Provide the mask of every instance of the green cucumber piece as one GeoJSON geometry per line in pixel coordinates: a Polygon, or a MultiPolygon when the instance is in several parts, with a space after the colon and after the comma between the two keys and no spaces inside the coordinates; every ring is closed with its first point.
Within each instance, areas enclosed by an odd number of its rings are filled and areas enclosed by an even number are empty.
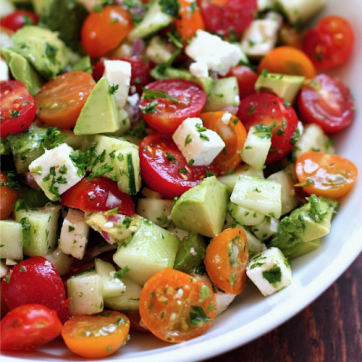
{"type": "Polygon", "coordinates": [[[173,205],[173,200],[147,199],[142,198],[138,200],[137,206],[136,213],[142,216],[151,221],[157,225],[166,228],[172,225],[172,220],[170,216],[173,205]]]}
{"type": "Polygon", "coordinates": [[[21,260],[23,259],[23,247],[22,240],[23,242],[22,224],[18,222],[7,220],[0,220],[0,259],[4,259],[21,260]]]}
{"type": "Polygon", "coordinates": [[[266,216],[262,214],[246,208],[238,205],[232,202],[229,202],[228,206],[228,210],[230,213],[232,217],[238,224],[248,226],[261,224],[264,220],[266,216]]]}

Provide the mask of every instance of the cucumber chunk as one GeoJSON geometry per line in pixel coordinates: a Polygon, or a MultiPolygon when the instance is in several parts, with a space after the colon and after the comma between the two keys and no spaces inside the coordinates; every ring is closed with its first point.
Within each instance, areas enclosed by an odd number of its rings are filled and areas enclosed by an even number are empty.
{"type": "Polygon", "coordinates": [[[67,255],[62,252],[59,248],[58,248],[53,251],[49,253],[48,253],[44,256],[50,261],[57,270],[60,276],[66,275],[71,270],[73,261],[75,260],[71,255],[67,255]]]}
{"type": "Polygon", "coordinates": [[[279,220],[274,218],[269,217],[267,216],[262,223],[256,226],[251,228],[251,230],[259,240],[265,241],[266,240],[277,233],[279,224],[279,220]]]}
{"type": "Polygon", "coordinates": [[[0,220],[0,259],[4,259],[21,260],[23,259],[23,249],[22,242],[23,238],[22,229],[22,225],[18,222],[7,220],[0,220]]]}
{"type": "Polygon", "coordinates": [[[172,220],[170,216],[173,205],[173,200],[145,199],[139,199],[137,205],[136,213],[142,216],[151,221],[157,225],[165,228],[170,227],[172,223],[172,220]]]}
{"type": "Polygon", "coordinates": [[[232,202],[229,202],[228,206],[228,210],[230,213],[232,217],[238,224],[248,226],[261,224],[264,220],[265,219],[265,215],[243,207],[236,204],[232,202]]]}

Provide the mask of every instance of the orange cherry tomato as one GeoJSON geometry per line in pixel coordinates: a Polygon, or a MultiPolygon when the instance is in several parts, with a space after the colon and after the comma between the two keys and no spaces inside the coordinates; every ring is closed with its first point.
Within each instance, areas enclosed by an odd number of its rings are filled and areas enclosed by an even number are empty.
{"type": "Polygon", "coordinates": [[[225,148],[216,158],[213,162],[214,166],[219,170],[220,174],[224,174],[231,170],[235,169],[241,162],[240,152],[242,152],[247,135],[245,128],[236,116],[233,115],[227,125],[222,121],[222,117],[226,112],[210,112],[201,114],[200,117],[203,121],[205,127],[214,131],[222,138],[225,144],[225,148]]]}
{"type": "Polygon", "coordinates": [[[3,220],[8,219],[10,214],[12,210],[12,207],[19,197],[18,192],[12,188],[5,186],[8,180],[8,176],[5,172],[1,172],[3,173],[0,173],[0,220],[3,220]]]}
{"type": "Polygon", "coordinates": [[[119,312],[111,311],[105,311],[101,313],[93,315],[79,315],[75,316],[66,322],[62,332],[62,336],[68,348],[73,352],[85,358],[103,358],[116,352],[127,340],[129,333],[130,323],[127,317],[119,312]]]}
{"type": "Polygon", "coordinates": [[[42,86],[39,93],[35,96],[35,100],[37,107],[37,113],[40,120],[50,126],[57,126],[60,128],[70,128],[74,127],[81,111],[90,93],[95,86],[95,82],[89,73],[78,71],[74,71],[57,76],[55,79],[48,82],[42,86]]]}
{"type": "Polygon", "coordinates": [[[298,179],[303,190],[309,194],[314,194],[318,196],[324,196],[332,198],[339,198],[346,194],[352,187],[357,177],[358,172],[355,164],[342,156],[325,154],[320,152],[312,151],[303,153],[297,160],[296,165],[296,171],[298,179]]]}
{"type": "Polygon", "coordinates": [[[299,75],[304,76],[309,79],[314,78],[316,73],[315,69],[313,64],[306,54],[299,50],[295,48],[287,46],[283,46],[274,49],[268,53],[264,56],[259,64],[258,69],[259,74],[265,69],[272,73],[286,74],[295,75],[299,75]]]}
{"type": "Polygon", "coordinates": [[[99,12],[93,12],[88,15],[83,24],[81,31],[81,42],[87,54],[92,58],[98,58],[114,48],[126,37],[133,28],[131,16],[127,11],[119,6],[112,5],[101,8],[103,9],[99,12]]]}
{"type": "Polygon", "coordinates": [[[140,298],[140,313],[142,320],[148,329],[157,337],[167,342],[178,343],[197,337],[204,333],[211,325],[216,315],[216,299],[214,293],[206,284],[187,274],[167,267],[166,269],[156,274],[147,281],[142,290],[140,298]]]}
{"type": "Polygon", "coordinates": [[[249,262],[247,237],[242,229],[238,228],[233,228],[225,230],[213,239],[209,245],[206,252],[205,263],[206,270],[211,280],[217,287],[225,292],[236,294],[240,294],[244,289],[246,278],[246,268],[249,262]]]}
{"type": "Polygon", "coordinates": [[[189,1],[185,0],[179,0],[180,8],[179,12],[179,16],[175,22],[176,29],[180,35],[182,39],[190,39],[193,37],[197,30],[202,29],[200,30],[205,30],[205,26],[203,18],[200,10],[195,2],[190,3],[189,1]]]}
{"type": "Polygon", "coordinates": [[[302,44],[301,31],[297,29],[292,27],[288,24],[287,23],[283,23],[279,32],[279,33],[278,41],[283,45],[293,47],[298,49],[302,49],[302,44]]]}
{"type": "Polygon", "coordinates": [[[141,323],[141,317],[138,311],[122,311],[128,318],[130,321],[130,328],[138,331],[142,333],[150,333],[150,332],[143,323],[142,321],[141,323]]]}

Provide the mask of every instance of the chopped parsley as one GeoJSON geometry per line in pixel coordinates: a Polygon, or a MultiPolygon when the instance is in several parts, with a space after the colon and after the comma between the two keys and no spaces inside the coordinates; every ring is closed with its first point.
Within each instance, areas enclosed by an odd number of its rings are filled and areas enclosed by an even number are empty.
{"type": "Polygon", "coordinates": [[[170,15],[174,17],[178,16],[178,14],[180,6],[178,0],[159,0],[159,4],[163,13],[170,15]]]}
{"type": "Polygon", "coordinates": [[[253,133],[253,134],[257,134],[260,138],[265,139],[270,139],[272,136],[272,129],[276,126],[276,122],[273,123],[273,124],[269,126],[264,126],[261,122],[259,125],[255,125],[255,130],[253,133]]]}
{"type": "Polygon", "coordinates": [[[129,273],[130,269],[128,266],[125,266],[125,267],[116,272],[113,277],[118,279],[122,281],[123,281],[123,278],[129,273]]]}
{"type": "Polygon", "coordinates": [[[158,104],[156,101],[151,102],[150,104],[146,105],[142,111],[145,114],[150,113],[154,113],[156,112],[156,108],[158,104]]]}
{"type": "Polygon", "coordinates": [[[108,92],[110,95],[115,94],[115,92],[119,89],[119,85],[117,84],[113,84],[113,85],[108,87],[108,92]]]}
{"type": "Polygon", "coordinates": [[[166,154],[167,160],[172,162],[173,164],[178,165],[178,163],[175,156],[171,154],[168,152],[166,152],[166,154]]]}
{"type": "Polygon", "coordinates": [[[179,102],[177,98],[175,97],[170,96],[170,95],[163,91],[152,90],[144,88],[143,89],[143,98],[146,100],[152,100],[161,98],[165,98],[170,100],[176,103],[177,104],[179,104],[179,102]]]}
{"type": "Polygon", "coordinates": [[[201,306],[191,306],[192,310],[189,311],[190,319],[190,323],[193,325],[204,325],[204,323],[208,322],[212,322],[212,319],[208,317],[203,307],[201,306]]]}
{"type": "Polygon", "coordinates": [[[263,271],[262,274],[265,280],[266,279],[270,284],[274,284],[280,282],[281,282],[282,275],[281,270],[279,266],[274,266],[273,268],[267,271],[263,271]]]}
{"type": "Polygon", "coordinates": [[[10,118],[14,118],[14,119],[18,117],[19,117],[20,113],[21,112],[17,110],[13,110],[12,109],[10,118]]]}
{"type": "Polygon", "coordinates": [[[216,176],[216,175],[217,174],[212,171],[207,170],[205,174],[205,178],[216,176]]]}
{"type": "Polygon", "coordinates": [[[55,46],[48,43],[46,43],[45,49],[45,53],[49,60],[54,64],[56,63],[56,55],[58,51],[58,48],[55,46]]]}

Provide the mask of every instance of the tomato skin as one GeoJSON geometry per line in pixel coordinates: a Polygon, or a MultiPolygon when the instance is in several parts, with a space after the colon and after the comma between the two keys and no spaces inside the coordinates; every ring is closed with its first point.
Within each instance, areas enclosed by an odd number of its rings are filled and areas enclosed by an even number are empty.
{"type": "Polygon", "coordinates": [[[354,32],[349,22],[343,18],[338,16],[329,16],[320,20],[316,27],[313,29],[309,29],[302,40],[302,49],[309,57],[318,71],[321,71],[333,68],[346,62],[350,58],[354,45],[354,32]]]}
{"type": "Polygon", "coordinates": [[[179,343],[196,337],[204,333],[211,325],[216,315],[216,299],[212,289],[199,280],[185,273],[169,268],[167,268],[153,276],[148,280],[141,291],[140,302],[140,313],[142,320],[149,330],[157,337],[169,343],[179,343]],[[196,308],[202,308],[208,320],[200,323],[191,322],[192,315],[196,308]]]}
{"type": "Polygon", "coordinates": [[[0,349],[3,351],[32,351],[40,346],[49,342],[56,338],[60,334],[63,327],[55,311],[48,308],[42,305],[36,304],[25,304],[14,309],[3,318],[0,325],[0,349]]]}
{"type": "Polygon", "coordinates": [[[126,37],[133,27],[130,14],[124,9],[119,6],[113,5],[103,7],[100,13],[96,12],[90,13],[84,22],[81,31],[81,42],[87,54],[92,58],[98,58],[114,48],[126,37]],[[117,21],[113,21],[113,19],[118,19],[117,21]]]}
{"type": "Polygon", "coordinates": [[[139,311],[123,311],[122,313],[126,315],[130,321],[130,328],[142,333],[150,333],[150,331],[144,326],[142,326],[141,321],[141,317],[139,313],[139,311]]]}
{"type": "Polygon", "coordinates": [[[249,27],[253,19],[253,15],[257,10],[257,0],[201,0],[201,9],[207,30],[223,35],[227,35],[231,29],[237,34],[241,33],[249,27]]]}
{"type": "Polygon", "coordinates": [[[33,122],[36,115],[36,108],[34,99],[28,91],[24,83],[16,80],[10,80],[8,81],[0,81],[0,136],[1,138],[5,138],[9,134],[17,134],[28,129],[33,122]]]}
{"type": "Polygon", "coordinates": [[[255,93],[243,99],[240,104],[237,116],[244,125],[248,133],[250,126],[262,124],[265,126],[270,126],[276,121],[276,125],[272,131],[272,146],[270,151],[266,160],[266,164],[279,161],[292,151],[293,145],[291,142],[291,138],[294,134],[298,125],[298,118],[294,110],[291,106],[287,107],[284,103],[282,99],[274,95],[266,93],[255,93]],[[283,131],[278,131],[280,129],[283,131]]]}
{"type": "Polygon", "coordinates": [[[73,317],[65,323],[62,333],[62,336],[66,344],[71,351],[85,358],[102,358],[110,355],[114,353],[123,346],[127,339],[130,327],[130,323],[127,317],[123,314],[113,311],[106,311],[92,316],[88,315],[78,315],[73,317]]]}
{"type": "Polygon", "coordinates": [[[211,171],[217,174],[217,169],[212,166],[190,166],[170,136],[157,133],[153,133],[144,138],[140,145],[140,157],[141,175],[143,180],[149,188],[162,194],[165,198],[170,199],[181,196],[186,191],[200,183],[205,176],[206,171],[211,171]],[[174,162],[167,160],[166,151],[177,159],[174,162]],[[183,167],[187,170],[186,174],[179,172],[183,167]]]}
{"type": "Polygon", "coordinates": [[[4,17],[0,20],[0,25],[1,27],[5,27],[14,31],[18,30],[26,24],[27,25],[37,25],[38,21],[38,16],[34,13],[30,11],[26,10],[18,10],[4,17]]]}
{"type": "Polygon", "coordinates": [[[298,179],[300,182],[299,186],[306,185],[308,184],[308,180],[312,180],[312,184],[309,186],[303,187],[303,190],[309,194],[314,194],[318,196],[324,196],[332,198],[340,198],[350,191],[356,180],[358,172],[354,163],[343,157],[338,155],[330,155],[314,151],[310,151],[302,154],[296,161],[296,171],[298,179]]]}
{"type": "Polygon", "coordinates": [[[191,7],[191,3],[186,0],[179,0],[180,8],[178,17],[175,21],[176,30],[180,35],[182,39],[191,39],[195,34],[199,30],[205,30],[205,26],[203,18],[200,11],[197,7],[191,7]]]}
{"type": "Polygon", "coordinates": [[[299,117],[305,122],[310,123],[315,123],[321,126],[325,132],[330,133],[338,132],[343,129],[349,126],[353,120],[355,112],[355,104],[347,87],[340,81],[325,74],[320,74],[311,81],[306,83],[302,88],[297,101],[299,117]]]}
{"type": "MultiPolygon", "coordinates": [[[[19,195],[17,191],[7,186],[1,186],[0,184],[0,220],[4,220],[8,219],[12,211],[12,207],[18,199],[19,195]]],[[[1,172],[0,175],[0,182],[6,184],[7,180],[7,175],[5,172],[1,172]]]]}
{"type": "Polygon", "coordinates": [[[227,77],[236,77],[238,83],[240,100],[241,100],[248,96],[248,95],[256,93],[255,88],[255,84],[258,78],[258,76],[253,70],[246,66],[242,65],[232,68],[230,71],[227,75],[227,77]]]}
{"type": "Polygon", "coordinates": [[[60,320],[63,321],[67,320],[69,316],[69,311],[65,301],[65,289],[62,281],[57,271],[51,263],[45,257],[37,256],[22,261],[14,266],[5,278],[1,281],[1,289],[5,300],[10,309],[26,304],[40,304],[56,311],[60,320]]]}
{"type": "Polygon", "coordinates": [[[85,177],[82,180],[64,193],[61,197],[60,204],[87,212],[107,211],[119,207],[118,213],[131,216],[135,213],[135,207],[131,196],[120,191],[117,186],[117,183],[107,178],[95,178],[89,181],[85,177]],[[117,198],[120,202],[106,206],[110,194],[117,198]]]}
{"type": "Polygon", "coordinates": [[[167,133],[173,133],[186,118],[193,117],[197,117],[201,112],[206,102],[206,95],[203,89],[199,86],[192,82],[178,79],[172,79],[168,80],[161,80],[151,83],[145,87],[146,89],[165,92],[170,96],[178,99],[178,104],[171,100],[165,98],[151,99],[145,99],[145,94],[143,93],[140,103],[140,109],[146,122],[153,128],[160,132],[167,133]],[[154,102],[158,103],[156,104],[154,113],[146,113],[146,107],[151,105],[154,102]]]}

